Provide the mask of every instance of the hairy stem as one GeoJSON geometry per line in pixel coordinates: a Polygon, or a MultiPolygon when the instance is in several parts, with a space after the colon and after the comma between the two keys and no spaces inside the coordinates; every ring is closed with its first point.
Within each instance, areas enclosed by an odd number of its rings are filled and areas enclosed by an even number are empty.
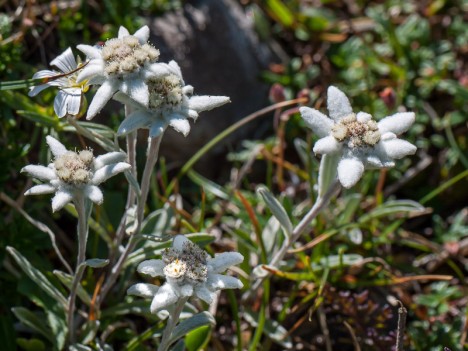
{"type": "Polygon", "coordinates": [[[138,202],[137,209],[137,227],[133,235],[131,236],[127,245],[124,249],[117,262],[113,267],[103,287],[99,298],[98,305],[101,303],[116,281],[120,273],[126,259],[135,246],[138,240],[136,234],[138,234],[140,230],[144,215],[144,210],[149,191],[151,175],[158,158],[161,136],[151,139],[149,142],[147,159],[142,177],[141,186],[141,195],[138,202]]]}
{"type": "MultiPolygon", "coordinates": [[[[319,197],[313,206],[300,222],[294,229],[290,237],[284,241],[282,246],[279,250],[274,256],[271,260],[268,265],[273,266],[277,266],[284,257],[288,251],[291,246],[295,243],[308,227],[312,221],[328,204],[331,198],[340,187],[340,184],[338,180],[335,180],[330,186],[327,192],[321,197],[319,197]]],[[[268,273],[263,277],[258,279],[252,286],[251,292],[256,291],[261,285],[266,278],[269,277],[270,273],[268,273]]]]}
{"type": "Polygon", "coordinates": [[[68,302],[67,318],[69,333],[69,338],[70,344],[76,343],[75,342],[74,312],[78,286],[82,278],[84,270],[84,265],[86,253],[86,246],[89,226],[88,225],[88,215],[85,208],[85,200],[82,194],[81,194],[76,197],[74,202],[78,215],[78,224],[77,228],[78,240],[78,252],[75,273],[70,291],[70,294],[68,302]]]}
{"type": "Polygon", "coordinates": [[[184,306],[188,299],[188,297],[180,299],[176,304],[172,313],[169,315],[167,324],[162,336],[161,342],[157,350],[158,351],[168,351],[170,344],[170,338],[174,329],[178,322],[182,311],[184,306]]]}

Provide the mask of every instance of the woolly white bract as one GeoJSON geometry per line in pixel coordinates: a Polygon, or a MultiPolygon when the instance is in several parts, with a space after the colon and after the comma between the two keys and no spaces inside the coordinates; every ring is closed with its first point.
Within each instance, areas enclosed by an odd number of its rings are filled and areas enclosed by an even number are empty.
{"type": "Polygon", "coordinates": [[[35,96],[46,88],[54,86],[60,88],[54,100],[54,110],[58,117],[61,118],[67,115],[77,115],[79,112],[83,95],[89,88],[87,80],[82,80],[79,84],[77,81],[78,73],[76,69],[82,65],[77,63],[70,47],[60,55],[50,62],[50,65],[58,68],[60,72],[52,70],[41,70],[33,75],[33,79],[53,77],[59,75],[64,75],[64,76],[50,81],[44,84],[32,87],[28,95],[32,97],[35,96]]]}
{"type": "Polygon", "coordinates": [[[212,302],[216,291],[223,289],[238,289],[243,287],[242,281],[234,277],[222,275],[230,266],[241,263],[244,258],[239,252],[226,252],[217,255],[213,258],[195,244],[182,235],[178,235],[174,238],[172,248],[166,249],[161,258],[144,261],[138,266],[138,272],[155,277],[160,276],[166,278],[166,282],[160,287],[152,284],[142,283],[135,284],[128,289],[127,294],[134,295],[153,299],[149,310],[153,313],[167,309],[174,304],[181,298],[195,296],[208,303],[212,302]]]}
{"type": "Polygon", "coordinates": [[[35,195],[55,193],[55,195],[52,199],[52,209],[54,212],[62,208],[77,197],[83,195],[98,205],[103,202],[103,195],[98,185],[115,175],[132,167],[127,163],[123,162],[126,158],[126,154],[121,152],[111,152],[94,158],[91,150],[83,150],[79,152],[68,151],[63,144],[51,136],[47,136],[46,139],[55,160],[46,167],[41,165],[29,165],[24,167],[21,171],[26,173],[33,177],[46,182],[46,183],[34,186],[24,193],[27,195],[35,195]]]}
{"type": "Polygon", "coordinates": [[[149,89],[149,102],[148,107],[144,105],[124,94],[117,93],[114,98],[123,103],[132,106],[134,112],[129,115],[121,124],[118,130],[118,134],[123,135],[131,132],[140,128],[145,128],[149,129],[149,135],[153,138],[159,136],[164,132],[168,125],[185,136],[190,132],[190,126],[188,118],[197,119],[199,112],[210,110],[230,102],[229,97],[221,96],[192,96],[193,92],[193,87],[189,85],[185,85],[180,68],[175,61],[170,61],[169,64],[162,64],[170,73],[164,76],[149,78],[147,82],[149,89]]]}
{"type": "Polygon", "coordinates": [[[414,122],[415,116],[413,112],[396,113],[377,122],[373,120],[371,115],[363,112],[354,113],[348,99],[343,92],[331,85],[328,90],[327,106],[330,118],[315,109],[304,107],[299,108],[305,122],[320,138],[314,146],[313,151],[318,154],[334,156],[339,158],[337,169],[338,179],[344,187],[349,188],[356,184],[361,177],[365,168],[385,168],[394,166],[394,159],[399,159],[416,152],[416,146],[404,140],[398,139],[397,135],[407,131],[414,122]]]}
{"type": "Polygon", "coordinates": [[[123,92],[146,107],[149,102],[149,91],[146,82],[147,78],[168,74],[167,70],[157,62],[159,55],[159,50],[147,43],[149,36],[149,26],[144,26],[131,35],[125,27],[120,27],[118,37],[109,40],[102,46],[79,45],[76,47],[88,57],[89,62],[78,75],[78,82],[89,80],[91,84],[101,85],[97,91],[88,109],[87,119],[91,119],[98,113],[117,91],[123,92]]]}

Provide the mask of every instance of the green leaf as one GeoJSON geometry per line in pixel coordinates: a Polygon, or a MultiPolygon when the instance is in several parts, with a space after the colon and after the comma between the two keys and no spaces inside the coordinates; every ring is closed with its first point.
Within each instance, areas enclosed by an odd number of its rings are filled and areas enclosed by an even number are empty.
{"type": "Polygon", "coordinates": [[[265,186],[262,185],[257,187],[257,193],[261,195],[265,202],[268,207],[272,213],[279,221],[285,233],[289,238],[293,231],[293,227],[289,217],[285,209],[284,208],[265,186]]]}
{"type": "Polygon", "coordinates": [[[82,329],[83,329],[80,335],[82,345],[83,344],[89,344],[95,337],[100,325],[100,321],[94,320],[90,320],[85,323],[82,329]]]}
{"type": "Polygon", "coordinates": [[[174,330],[172,334],[170,339],[169,344],[173,343],[184,336],[191,331],[203,326],[215,326],[216,322],[213,316],[208,312],[204,311],[189,318],[181,322],[174,330]]]}
{"type": "Polygon", "coordinates": [[[362,256],[358,254],[344,254],[340,255],[331,255],[326,257],[322,257],[318,263],[312,263],[312,270],[318,270],[321,268],[325,268],[332,269],[355,265],[363,260],[362,256]]]}
{"type": "Polygon", "coordinates": [[[282,1],[276,0],[266,0],[266,5],[269,9],[274,17],[278,19],[278,21],[286,27],[291,27],[294,23],[294,17],[292,13],[289,9],[282,1]]]}
{"type": "MultiPolygon", "coordinates": [[[[284,347],[284,348],[291,349],[293,345],[290,337],[287,330],[283,327],[276,321],[270,318],[266,320],[264,328],[265,333],[274,341],[284,347]]],[[[259,317],[258,313],[251,311],[246,310],[244,313],[244,317],[248,323],[252,325],[255,328],[258,324],[259,317]]]]}
{"type": "MultiPolygon", "coordinates": [[[[41,340],[32,338],[33,339],[18,338],[16,341],[19,346],[23,349],[27,351],[45,351],[46,349],[45,345],[41,340]]],[[[7,350],[16,350],[16,348],[7,348],[7,350]]]]}
{"type": "Polygon", "coordinates": [[[375,218],[377,218],[394,214],[406,214],[421,213],[425,211],[425,207],[419,203],[415,201],[409,200],[390,200],[377,207],[368,213],[362,216],[359,220],[360,223],[363,223],[375,218]]]}
{"type": "Polygon", "coordinates": [[[215,196],[225,200],[230,200],[230,195],[225,192],[221,186],[210,180],[202,176],[196,172],[192,170],[189,170],[188,173],[189,178],[194,182],[200,186],[204,188],[205,192],[213,194],[215,196]]]}
{"type": "Polygon", "coordinates": [[[92,258],[94,259],[89,259],[83,262],[82,265],[94,268],[102,268],[108,265],[109,263],[109,259],[104,259],[92,258]]]}
{"type": "MultiPolygon", "coordinates": [[[[54,270],[53,273],[60,280],[62,284],[68,288],[70,291],[70,289],[72,285],[73,277],[70,275],[64,272],[58,270],[54,270]]],[[[91,298],[81,284],[78,284],[77,290],[77,294],[80,299],[88,306],[90,306],[91,302],[91,298]]]]}
{"type": "Polygon", "coordinates": [[[50,329],[47,328],[42,318],[40,318],[34,313],[25,308],[21,307],[14,307],[11,309],[14,314],[23,324],[37,332],[53,343],[54,343],[53,334],[50,329]]]}
{"type": "Polygon", "coordinates": [[[174,216],[174,210],[169,206],[164,206],[164,207],[153,212],[148,215],[143,222],[142,225],[141,233],[158,237],[160,237],[170,228],[172,220],[174,216]]]}
{"type": "Polygon", "coordinates": [[[186,335],[185,340],[185,344],[188,351],[195,351],[202,350],[206,346],[210,339],[211,333],[211,326],[203,326],[191,331],[186,335]]]}
{"type": "Polygon", "coordinates": [[[12,247],[8,246],[7,250],[17,263],[18,265],[26,274],[32,280],[46,293],[50,296],[60,302],[66,309],[67,305],[67,300],[62,294],[39,270],[32,266],[30,262],[15,249],[12,247]]]}

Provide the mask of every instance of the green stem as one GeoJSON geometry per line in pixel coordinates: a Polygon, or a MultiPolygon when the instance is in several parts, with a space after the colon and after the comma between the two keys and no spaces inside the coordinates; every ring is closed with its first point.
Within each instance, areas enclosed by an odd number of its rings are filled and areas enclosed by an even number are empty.
{"type": "Polygon", "coordinates": [[[161,342],[157,350],[158,351],[168,351],[170,344],[170,338],[174,329],[178,322],[182,311],[184,306],[188,299],[188,297],[184,298],[181,298],[176,304],[172,313],[169,315],[167,324],[162,336],[161,342]]]}
{"type": "Polygon", "coordinates": [[[253,339],[249,347],[248,351],[254,351],[257,349],[257,345],[260,343],[266,321],[267,307],[269,303],[270,287],[270,283],[268,280],[263,284],[264,290],[262,298],[262,302],[258,317],[258,324],[254,334],[253,339]]]}
{"type": "Polygon", "coordinates": [[[77,228],[78,236],[78,253],[75,273],[70,291],[70,294],[68,302],[67,318],[68,324],[70,344],[76,343],[75,342],[74,311],[78,286],[82,278],[84,271],[84,265],[86,253],[86,246],[88,234],[88,220],[89,216],[86,212],[85,205],[85,200],[83,194],[76,195],[74,202],[78,216],[78,224],[77,228]]]}
{"type": "Polygon", "coordinates": [[[468,176],[468,170],[465,170],[465,171],[452,178],[431,192],[425,196],[419,201],[421,204],[425,204],[440,193],[442,192],[457,182],[468,176]]]}

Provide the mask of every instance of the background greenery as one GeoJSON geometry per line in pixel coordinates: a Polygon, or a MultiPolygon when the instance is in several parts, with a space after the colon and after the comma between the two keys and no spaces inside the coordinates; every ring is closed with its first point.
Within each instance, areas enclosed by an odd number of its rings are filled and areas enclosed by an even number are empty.
{"type": "MultiPolygon", "coordinates": [[[[468,0],[403,1],[393,0],[369,1],[244,0],[240,4],[252,15],[257,33],[265,43],[277,42],[290,60],[273,65],[260,76],[286,97],[309,96],[311,106],[324,110],[326,87],[337,84],[350,97],[356,110],[365,110],[380,118],[405,106],[416,113],[417,123],[406,135],[419,148],[417,155],[399,162],[395,170],[368,172],[357,186],[344,192],[314,223],[313,230],[303,239],[304,249],[289,257],[281,277],[273,277],[270,289],[246,307],[240,302],[241,292],[227,292],[219,303],[214,330],[200,329],[185,341],[194,349],[209,342],[209,349],[228,350],[251,344],[251,349],[281,349],[290,342],[307,350],[325,350],[328,342],[336,350],[355,350],[354,335],[362,350],[389,350],[394,343],[398,307],[387,297],[391,295],[401,300],[408,310],[405,346],[407,350],[467,350],[468,188],[468,107],[468,0]],[[255,332],[262,315],[268,315],[263,336],[255,332]],[[453,276],[449,281],[436,276],[453,276]]],[[[158,174],[154,177],[150,210],[162,208],[152,224],[152,234],[203,232],[222,233],[222,240],[200,237],[210,252],[235,247],[248,258],[240,268],[249,275],[255,263],[264,262],[274,246],[282,240],[281,231],[254,190],[259,183],[267,184],[297,221],[311,203],[319,163],[310,150],[316,137],[307,131],[295,111],[289,111],[263,140],[243,141],[222,165],[240,176],[231,181],[208,180],[191,170],[173,192],[181,200],[162,206],[169,195],[168,184],[176,174],[167,174],[161,161],[158,174]]],[[[0,174],[1,205],[0,210],[0,280],[0,339],[4,350],[50,350],[54,342],[30,326],[21,325],[10,308],[19,305],[52,324],[53,304],[5,251],[6,245],[16,248],[60,290],[65,291],[52,271],[60,266],[46,234],[39,231],[5,200],[10,197],[31,216],[53,228],[65,257],[75,257],[73,211],[51,215],[48,196],[24,199],[22,195],[32,182],[18,172],[25,164],[48,162],[43,135],[56,134],[69,142],[82,143],[52,111],[53,91],[47,91],[34,99],[27,98],[27,90],[0,91],[0,162],[5,172],[0,174]]],[[[133,32],[145,23],[145,16],[158,16],[183,6],[183,1],[156,0],[108,1],[97,2],[4,1],[0,5],[0,81],[29,78],[70,45],[98,42],[114,35],[121,24],[133,32]]],[[[125,297],[125,290],[136,278],[134,266],[142,256],[136,255],[124,272],[125,280],[107,300],[98,335],[107,330],[105,341],[118,350],[151,350],[154,346],[150,336],[165,324],[144,311],[145,303],[125,297]]],[[[89,257],[106,257],[106,244],[122,212],[125,189],[117,179],[106,185],[106,203],[94,211],[95,224],[88,246],[89,257]]],[[[89,270],[82,285],[91,296],[102,272],[89,270]]],[[[59,338],[61,329],[52,327],[53,339],[59,338]]],[[[250,284],[245,275],[240,275],[247,291],[250,284]]]]}

